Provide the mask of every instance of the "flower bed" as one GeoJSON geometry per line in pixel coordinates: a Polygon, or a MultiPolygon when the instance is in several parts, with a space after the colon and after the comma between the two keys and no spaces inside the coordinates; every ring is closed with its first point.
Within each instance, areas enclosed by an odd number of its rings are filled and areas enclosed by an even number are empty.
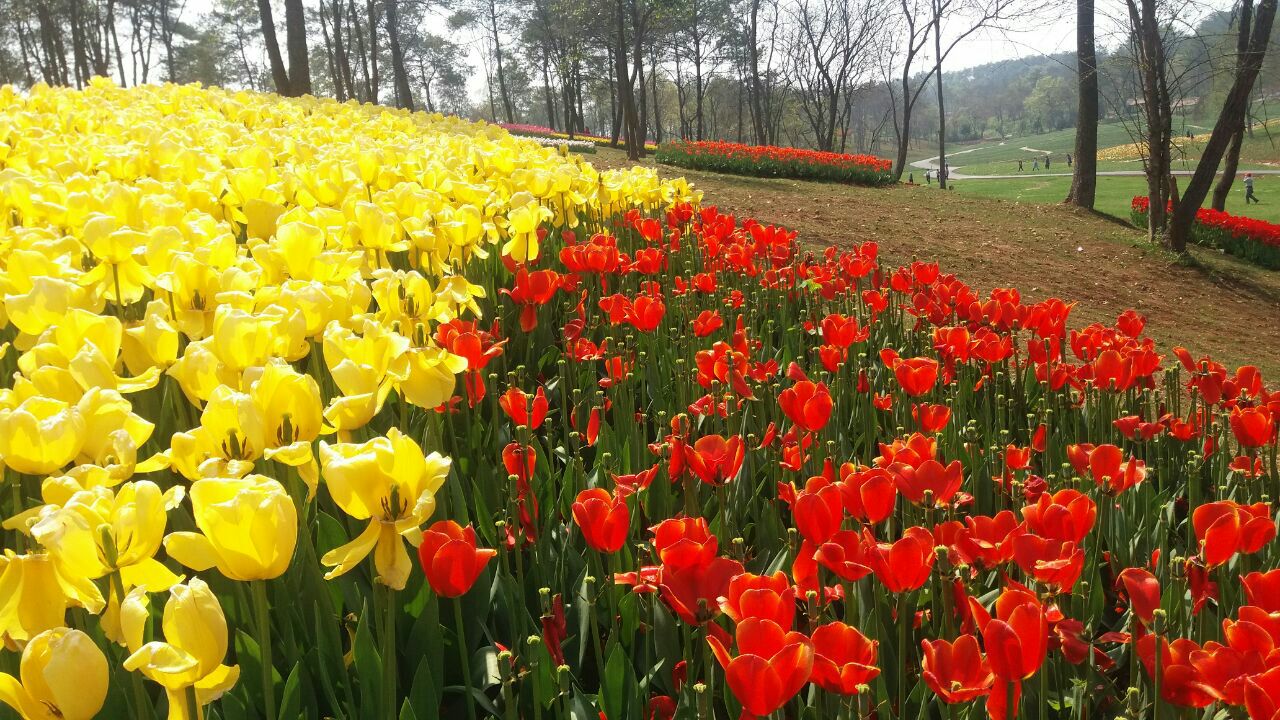
{"type": "MultiPolygon", "coordinates": [[[[1227,253],[1270,269],[1280,269],[1280,225],[1241,216],[1236,216],[1209,208],[1201,208],[1197,212],[1191,235],[1192,240],[1197,244],[1222,250],[1227,253]]],[[[1149,199],[1144,196],[1133,197],[1131,205],[1131,220],[1137,226],[1146,228],[1149,199]]]]}
{"type": "MultiPolygon", "coordinates": [[[[612,139],[589,134],[575,133],[571,138],[567,133],[559,132],[543,126],[524,124],[498,123],[499,126],[518,136],[536,138],[545,138],[589,143],[594,146],[612,145],[612,139]]],[[[645,142],[645,149],[652,152],[658,146],[652,142],[645,142]]],[[[620,144],[624,141],[620,140],[620,144]]]]}
{"type": "Polygon", "coordinates": [[[841,154],[786,147],[764,146],[753,146],[717,141],[679,141],[663,144],[657,149],[656,160],[660,163],[681,167],[759,177],[777,177],[816,180],[871,186],[882,186],[892,182],[892,162],[875,156],[841,154]]]}
{"type": "Polygon", "coordinates": [[[884,264],[874,243],[812,252],[788,230],[721,213],[685,183],[641,169],[602,173],[479,124],[324,101],[165,85],[119,90],[97,82],[87,89],[0,90],[0,226],[6,383],[0,390],[0,516],[6,518],[0,572],[0,699],[26,718],[456,718],[921,717],[939,713],[960,718],[1174,716],[1202,709],[1272,719],[1280,691],[1280,547],[1274,542],[1278,395],[1251,366],[1232,370],[1180,348],[1162,353],[1131,309],[1109,324],[1072,325],[1072,303],[1024,301],[1014,288],[981,293],[933,263],[884,264]]]}

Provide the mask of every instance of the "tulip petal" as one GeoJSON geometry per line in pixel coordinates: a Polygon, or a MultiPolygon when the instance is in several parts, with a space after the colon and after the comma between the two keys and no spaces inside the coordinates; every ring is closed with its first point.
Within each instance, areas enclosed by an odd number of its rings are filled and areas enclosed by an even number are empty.
{"type": "MultiPolygon", "coordinates": [[[[167,590],[176,584],[182,582],[183,577],[174,573],[167,567],[153,558],[148,558],[135,564],[121,568],[122,581],[126,587],[140,587],[149,592],[161,592],[167,590]]],[[[192,568],[198,570],[202,568],[192,568]]]]}
{"type": "Polygon", "coordinates": [[[35,718],[42,717],[45,713],[45,709],[33,698],[16,678],[8,674],[0,673],[0,701],[14,709],[22,718],[35,718]]]}
{"type": "Polygon", "coordinates": [[[324,564],[334,568],[325,575],[325,579],[332,579],[348,572],[372,552],[380,537],[380,522],[376,520],[371,520],[364,531],[352,541],[326,553],[320,560],[324,564]]]}
{"type": "Polygon", "coordinates": [[[168,555],[181,564],[197,572],[203,572],[218,565],[217,553],[207,538],[203,534],[192,532],[173,532],[164,538],[164,546],[168,555]]]}

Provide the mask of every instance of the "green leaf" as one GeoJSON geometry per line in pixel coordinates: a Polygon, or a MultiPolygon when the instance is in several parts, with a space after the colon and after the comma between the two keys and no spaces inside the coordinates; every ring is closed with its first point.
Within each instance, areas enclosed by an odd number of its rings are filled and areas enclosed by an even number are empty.
{"type": "Polygon", "coordinates": [[[632,706],[638,701],[638,688],[633,666],[627,653],[619,643],[613,649],[608,658],[605,669],[605,676],[601,684],[600,703],[607,718],[621,718],[634,717],[632,706]]]}
{"type": "Polygon", "coordinates": [[[431,669],[431,665],[429,659],[423,658],[417,666],[406,701],[406,708],[412,706],[414,715],[426,718],[434,717],[438,714],[441,702],[441,693],[431,669]]]}
{"type": "Polygon", "coordinates": [[[362,610],[355,634],[354,655],[354,666],[360,692],[360,717],[366,720],[377,720],[379,715],[382,669],[382,660],[373,639],[372,632],[369,627],[372,614],[367,603],[362,610]]]}
{"type": "Polygon", "coordinates": [[[280,702],[278,716],[279,720],[293,720],[302,716],[301,705],[301,682],[302,664],[299,660],[294,666],[285,683],[282,697],[280,702]]]}

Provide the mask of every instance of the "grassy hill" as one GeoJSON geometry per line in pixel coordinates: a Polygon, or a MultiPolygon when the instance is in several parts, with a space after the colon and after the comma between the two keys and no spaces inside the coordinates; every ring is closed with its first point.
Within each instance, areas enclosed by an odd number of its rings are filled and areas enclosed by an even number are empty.
{"type": "MultiPolygon", "coordinates": [[[[971,179],[953,180],[950,184],[958,193],[1026,203],[1052,204],[1059,203],[1066,197],[1070,184],[1070,177],[1038,177],[1033,175],[1024,178],[1004,179],[971,179]]],[[[1100,212],[1128,222],[1131,201],[1134,196],[1147,194],[1145,178],[1140,176],[1099,176],[1096,208],[1100,212]]],[[[1280,176],[1256,176],[1255,191],[1263,203],[1244,205],[1243,184],[1236,182],[1225,209],[1234,214],[1280,223],[1280,176]]],[[[1184,186],[1186,178],[1178,178],[1184,186]]]]}
{"type": "MultiPolygon", "coordinates": [[[[965,188],[999,181],[966,181],[954,193],[906,185],[877,189],[779,179],[755,179],[662,167],[664,175],[683,175],[706,192],[705,202],[735,214],[789,226],[815,248],[875,240],[887,262],[904,263],[916,258],[938,260],[945,269],[985,292],[995,287],[1016,287],[1030,301],[1054,296],[1079,303],[1071,314],[1075,322],[1113,322],[1118,313],[1129,306],[1148,316],[1148,332],[1165,346],[1184,345],[1195,354],[1210,354],[1227,364],[1256,363],[1272,378],[1280,371],[1280,274],[1196,247],[1189,263],[1147,243],[1145,233],[1114,219],[1060,205],[1061,193],[1045,191],[1048,204],[1012,199],[979,197],[965,188]]],[[[629,164],[623,153],[605,148],[586,160],[598,166],[615,167],[629,164]]]]}

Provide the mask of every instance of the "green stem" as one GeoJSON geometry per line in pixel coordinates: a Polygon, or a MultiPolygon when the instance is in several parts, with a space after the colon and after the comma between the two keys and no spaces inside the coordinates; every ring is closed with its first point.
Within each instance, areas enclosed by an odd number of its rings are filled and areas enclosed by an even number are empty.
{"type": "Polygon", "coordinates": [[[269,720],[276,720],[276,703],[274,688],[271,630],[266,580],[256,580],[251,583],[252,587],[254,606],[257,623],[257,641],[260,653],[262,691],[264,695],[264,715],[269,720]]]}
{"type": "Polygon", "coordinates": [[[462,611],[462,598],[455,598],[453,602],[459,659],[461,665],[460,669],[462,674],[465,694],[464,703],[469,720],[475,720],[476,716],[470,671],[470,662],[464,622],[462,611]]]}
{"type": "Polygon", "coordinates": [[[1039,693],[1038,691],[1039,720],[1047,720],[1048,713],[1047,684],[1046,678],[1048,673],[1046,668],[1041,667],[1039,674],[1039,693]]]}
{"type": "Polygon", "coordinates": [[[397,590],[387,585],[384,595],[385,602],[384,611],[382,646],[381,651],[383,675],[382,681],[383,699],[383,707],[387,720],[394,720],[397,716],[396,702],[397,698],[397,667],[396,618],[397,614],[396,599],[397,590]]]}
{"type": "MultiPolygon", "coordinates": [[[[149,707],[141,675],[136,672],[130,672],[132,699],[134,710],[134,716],[139,720],[145,720],[148,716],[149,707]]],[[[109,573],[110,594],[114,596],[117,607],[122,603],[124,596],[124,590],[122,577],[118,568],[109,573]]]]}
{"type": "Polygon", "coordinates": [[[907,617],[908,609],[908,592],[904,591],[899,594],[898,601],[898,611],[896,620],[899,628],[899,638],[898,647],[901,654],[900,661],[900,671],[898,687],[898,698],[897,717],[902,718],[906,716],[907,679],[909,649],[908,644],[908,629],[912,621],[907,617]]]}
{"type": "Polygon", "coordinates": [[[194,684],[187,686],[184,691],[188,720],[202,720],[203,716],[202,709],[194,684]]]}

